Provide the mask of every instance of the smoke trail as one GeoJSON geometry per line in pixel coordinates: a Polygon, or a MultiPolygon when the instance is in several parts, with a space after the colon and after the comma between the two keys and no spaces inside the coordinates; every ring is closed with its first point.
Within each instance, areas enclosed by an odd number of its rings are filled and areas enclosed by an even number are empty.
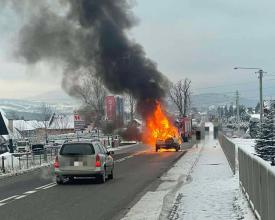
{"type": "Polygon", "coordinates": [[[165,95],[166,79],[157,69],[156,64],[146,57],[144,50],[141,46],[127,37],[127,31],[136,24],[136,20],[133,15],[130,5],[127,0],[59,0],[58,2],[50,0],[46,1],[37,1],[25,0],[23,6],[22,1],[17,0],[13,0],[14,5],[16,5],[18,11],[24,11],[23,15],[28,16],[27,21],[20,31],[19,36],[18,50],[16,52],[17,56],[23,57],[28,64],[34,64],[40,61],[57,62],[64,66],[63,88],[71,95],[74,95],[74,91],[75,85],[82,72],[86,72],[94,70],[97,76],[101,78],[107,88],[114,93],[129,93],[135,97],[139,103],[139,109],[142,114],[146,114],[147,110],[151,111],[154,106],[155,101],[160,99],[165,95]]]}

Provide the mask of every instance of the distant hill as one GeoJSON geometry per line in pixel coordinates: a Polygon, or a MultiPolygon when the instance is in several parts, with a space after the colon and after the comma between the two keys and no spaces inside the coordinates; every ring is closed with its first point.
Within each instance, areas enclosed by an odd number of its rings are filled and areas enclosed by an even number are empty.
{"type": "Polygon", "coordinates": [[[64,91],[60,90],[54,90],[52,91],[46,92],[41,94],[26,98],[27,100],[31,100],[45,102],[50,102],[67,101],[72,101],[76,100],[74,99],[65,93],[64,91]]]}
{"type": "Polygon", "coordinates": [[[74,110],[78,108],[77,102],[69,97],[63,96],[59,94],[54,93],[49,93],[34,97],[26,99],[0,99],[0,107],[6,114],[8,118],[14,119],[37,120],[41,119],[41,107],[44,102],[50,105],[52,109],[52,111],[57,112],[69,114],[73,113],[74,110]]]}
{"type": "MultiPolygon", "coordinates": [[[[215,105],[213,106],[226,105],[230,105],[231,103],[235,104],[236,103],[236,99],[234,95],[230,95],[219,93],[203,93],[205,94],[200,94],[192,95],[192,106],[199,108],[207,108],[210,106],[215,105]]],[[[241,97],[240,100],[240,104],[249,107],[255,107],[257,103],[257,100],[244,98],[241,97]]]]}

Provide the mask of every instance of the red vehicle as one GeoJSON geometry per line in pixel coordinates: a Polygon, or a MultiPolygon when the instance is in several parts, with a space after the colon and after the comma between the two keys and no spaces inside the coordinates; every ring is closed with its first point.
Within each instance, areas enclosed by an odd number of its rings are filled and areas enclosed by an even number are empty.
{"type": "Polygon", "coordinates": [[[177,121],[179,132],[183,141],[186,142],[188,141],[188,137],[189,139],[192,135],[192,122],[191,118],[190,118],[186,116],[185,117],[179,118],[177,121]]]}

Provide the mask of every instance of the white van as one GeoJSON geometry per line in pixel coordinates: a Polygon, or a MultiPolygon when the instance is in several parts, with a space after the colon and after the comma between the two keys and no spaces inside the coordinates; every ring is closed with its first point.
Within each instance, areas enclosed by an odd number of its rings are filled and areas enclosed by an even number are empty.
{"type": "Polygon", "coordinates": [[[16,143],[16,148],[17,152],[30,152],[31,148],[30,143],[28,140],[18,140],[16,143]]]}

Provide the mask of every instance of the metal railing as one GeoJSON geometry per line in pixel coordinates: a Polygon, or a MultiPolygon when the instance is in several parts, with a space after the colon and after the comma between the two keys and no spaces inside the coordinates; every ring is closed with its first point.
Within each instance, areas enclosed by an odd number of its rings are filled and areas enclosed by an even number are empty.
{"type": "Polygon", "coordinates": [[[220,132],[218,136],[220,144],[225,155],[232,171],[233,173],[234,175],[236,171],[236,155],[235,144],[230,141],[227,137],[220,132]]]}
{"type": "Polygon", "coordinates": [[[259,219],[264,220],[275,220],[275,168],[268,163],[257,156],[251,153],[240,147],[238,150],[239,174],[240,184],[256,215],[259,219]]]}
{"type": "Polygon", "coordinates": [[[20,153],[16,153],[8,154],[5,156],[0,157],[0,174],[3,173],[8,173],[20,171],[25,170],[32,168],[41,166],[41,165],[49,163],[53,161],[58,154],[60,147],[52,147],[44,149],[34,151],[32,152],[20,153]]]}

